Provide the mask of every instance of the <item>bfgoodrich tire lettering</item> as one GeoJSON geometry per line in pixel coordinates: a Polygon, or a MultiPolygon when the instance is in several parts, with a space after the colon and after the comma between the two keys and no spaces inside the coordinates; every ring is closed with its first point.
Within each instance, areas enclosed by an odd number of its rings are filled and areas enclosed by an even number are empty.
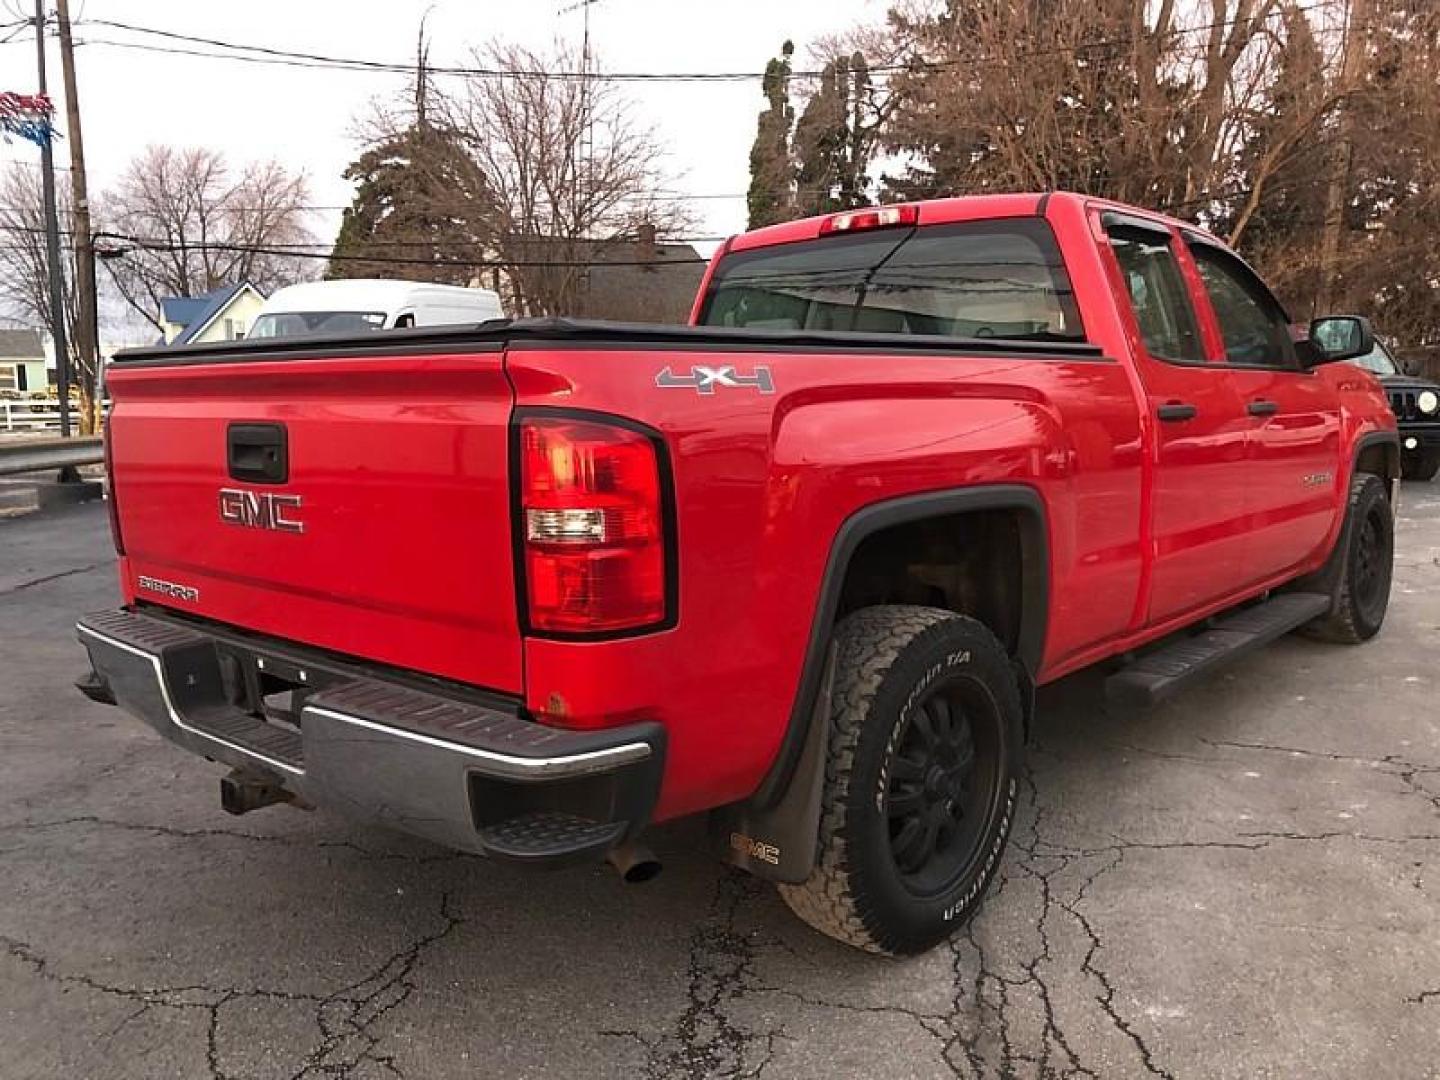
{"type": "Polygon", "coordinates": [[[804,884],[779,886],[782,896],[795,913],[819,931],[870,952],[918,953],[944,940],[973,914],[995,873],[1011,829],[1023,751],[1022,707],[1013,669],[1004,648],[983,623],[941,609],[881,605],[855,612],[838,625],[832,722],[816,868],[804,884]]]}

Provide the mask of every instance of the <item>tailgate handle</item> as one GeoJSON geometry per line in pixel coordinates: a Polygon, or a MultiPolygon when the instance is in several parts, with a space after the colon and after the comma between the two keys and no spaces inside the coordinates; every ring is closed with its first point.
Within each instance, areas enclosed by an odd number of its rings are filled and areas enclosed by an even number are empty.
{"type": "Polygon", "coordinates": [[[229,425],[227,436],[227,462],[230,478],[251,483],[285,483],[288,479],[288,441],[286,428],[281,424],[257,423],[239,423],[229,425]]]}

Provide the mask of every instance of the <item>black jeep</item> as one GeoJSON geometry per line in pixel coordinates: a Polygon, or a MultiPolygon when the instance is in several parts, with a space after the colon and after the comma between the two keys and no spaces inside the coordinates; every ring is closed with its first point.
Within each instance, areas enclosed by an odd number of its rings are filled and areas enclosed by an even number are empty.
{"type": "MultiPolygon", "coordinates": [[[[1440,471],[1440,384],[1409,373],[1378,338],[1369,352],[1351,361],[1379,376],[1397,419],[1402,449],[1402,475],[1406,480],[1429,481],[1440,471]]],[[[1314,337],[1321,350],[1343,349],[1349,334],[1353,333],[1355,319],[1322,320],[1315,328],[1314,337]],[[1336,323],[1331,333],[1327,333],[1328,323],[1336,323]]]]}

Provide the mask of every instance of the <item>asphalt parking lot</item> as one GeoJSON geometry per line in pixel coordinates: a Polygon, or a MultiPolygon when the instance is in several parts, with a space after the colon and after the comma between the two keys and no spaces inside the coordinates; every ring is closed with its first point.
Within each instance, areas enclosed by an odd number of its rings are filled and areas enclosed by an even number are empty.
{"type": "Polygon", "coordinates": [[[118,711],[89,703],[69,687],[84,663],[70,627],[76,614],[117,602],[105,507],[95,504],[0,520],[0,1077],[478,1077],[942,1076],[1440,1077],[1440,484],[1406,486],[1391,616],[1380,638],[1358,650],[1290,638],[1149,715],[1107,714],[1094,675],[1075,676],[1043,692],[1024,805],[1003,871],[979,918],[948,947],[906,962],[878,960],[831,943],[793,919],[770,888],[712,863],[693,824],[663,830],[653,839],[667,870],[649,886],[625,886],[603,866],[533,875],[285,807],[233,819],[219,808],[216,767],[186,755],[118,711]]]}

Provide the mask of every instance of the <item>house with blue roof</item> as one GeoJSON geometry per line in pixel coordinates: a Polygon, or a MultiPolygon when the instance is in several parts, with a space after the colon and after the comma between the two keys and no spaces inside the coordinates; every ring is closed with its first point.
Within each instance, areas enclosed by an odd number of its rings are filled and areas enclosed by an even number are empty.
{"type": "Polygon", "coordinates": [[[265,300],[264,295],[248,281],[221,287],[199,296],[166,298],[161,301],[161,320],[164,344],[188,344],[240,340],[244,338],[265,300]]]}

